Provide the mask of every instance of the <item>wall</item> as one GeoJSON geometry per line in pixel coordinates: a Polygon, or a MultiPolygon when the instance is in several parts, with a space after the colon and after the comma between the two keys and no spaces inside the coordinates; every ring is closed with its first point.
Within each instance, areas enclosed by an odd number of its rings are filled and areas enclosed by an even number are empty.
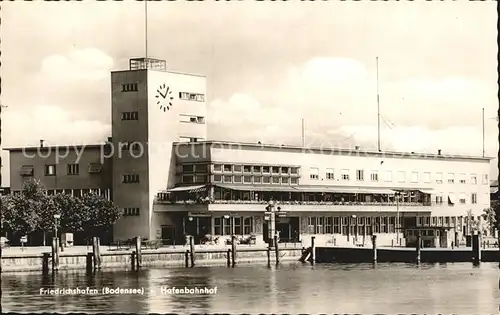
{"type": "Polygon", "coordinates": [[[27,178],[20,176],[20,170],[23,165],[34,165],[34,177],[40,180],[46,189],[94,189],[98,188],[105,189],[110,189],[112,185],[112,159],[104,159],[101,172],[97,174],[89,174],[88,169],[90,163],[100,163],[101,156],[105,147],[98,145],[89,145],[87,146],[67,146],[26,149],[24,154],[22,150],[14,150],[10,151],[10,173],[11,191],[21,190],[23,183],[27,178]],[[67,175],[67,164],[75,164],[78,159],[79,165],[79,175],[67,175]],[[45,164],[56,164],[56,176],[45,176],[45,164]]]}

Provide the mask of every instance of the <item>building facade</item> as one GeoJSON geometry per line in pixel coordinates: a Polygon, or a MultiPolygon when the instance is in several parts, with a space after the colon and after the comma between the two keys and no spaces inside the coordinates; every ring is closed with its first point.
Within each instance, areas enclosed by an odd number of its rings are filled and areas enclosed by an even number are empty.
{"type": "Polygon", "coordinates": [[[10,149],[11,191],[20,191],[24,178],[39,177],[50,193],[64,192],[78,195],[95,191],[112,199],[123,211],[124,215],[113,228],[114,240],[125,240],[137,236],[150,239],[162,239],[165,244],[183,243],[186,235],[194,235],[197,243],[207,235],[224,239],[234,235],[242,239],[251,237],[258,242],[267,242],[276,228],[282,241],[302,241],[305,246],[313,235],[319,243],[348,244],[366,244],[372,234],[376,234],[381,245],[413,243],[420,232],[425,246],[446,247],[463,239],[472,230],[471,221],[478,219],[490,202],[490,191],[488,175],[490,158],[474,157],[388,152],[372,152],[358,149],[346,150],[207,141],[206,77],[167,71],[165,61],[145,58],[130,59],[129,70],[111,72],[112,136],[105,145],[70,147],[73,152],[57,158],[62,147],[20,148],[10,149]]]}

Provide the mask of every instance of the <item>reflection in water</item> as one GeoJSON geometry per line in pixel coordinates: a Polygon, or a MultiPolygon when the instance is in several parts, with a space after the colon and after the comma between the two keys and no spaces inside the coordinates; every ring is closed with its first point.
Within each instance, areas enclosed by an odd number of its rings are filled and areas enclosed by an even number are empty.
{"type": "Polygon", "coordinates": [[[2,305],[4,310],[22,312],[80,312],[185,313],[221,313],[401,313],[429,313],[494,314],[500,305],[500,282],[497,265],[484,263],[477,269],[468,264],[424,264],[420,266],[400,264],[396,265],[377,264],[376,268],[371,264],[342,264],[328,265],[288,264],[270,268],[263,266],[209,267],[142,270],[138,272],[126,271],[98,271],[90,277],[84,273],[59,271],[54,277],[37,274],[2,275],[2,305]],[[104,287],[128,289],[145,287],[145,295],[62,295],[56,296],[40,295],[40,288],[60,288],[83,289],[87,287],[100,289],[104,287]],[[217,287],[217,295],[171,295],[161,293],[161,286],[173,288],[217,287]]]}

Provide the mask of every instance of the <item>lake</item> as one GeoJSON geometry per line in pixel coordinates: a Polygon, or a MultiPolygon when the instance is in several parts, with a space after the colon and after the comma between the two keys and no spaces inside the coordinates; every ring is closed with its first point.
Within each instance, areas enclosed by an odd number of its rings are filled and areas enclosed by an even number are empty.
{"type": "Polygon", "coordinates": [[[379,264],[375,267],[370,264],[324,264],[312,266],[308,264],[292,263],[268,269],[265,265],[241,265],[234,268],[220,267],[207,267],[164,269],[146,269],[139,272],[112,270],[99,271],[93,277],[81,272],[60,271],[56,276],[41,277],[41,273],[11,274],[2,274],[2,311],[21,312],[69,312],[194,313],[355,313],[369,314],[424,313],[495,314],[499,312],[500,298],[500,271],[497,264],[482,263],[480,267],[473,267],[470,263],[416,265],[406,264],[379,264]],[[102,288],[121,289],[138,289],[138,294],[102,294],[102,288]],[[61,295],[46,295],[47,289],[70,289],[74,291],[61,295]],[[197,294],[182,292],[186,287],[191,290],[207,290],[197,294]],[[76,294],[75,289],[85,291],[85,294],[76,294]],[[99,290],[92,294],[91,289],[99,290]]]}

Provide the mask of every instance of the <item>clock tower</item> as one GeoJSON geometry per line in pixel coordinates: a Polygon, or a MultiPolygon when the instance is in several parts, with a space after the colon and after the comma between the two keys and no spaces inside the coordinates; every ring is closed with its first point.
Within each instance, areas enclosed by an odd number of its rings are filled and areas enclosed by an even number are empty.
{"type": "Polygon", "coordinates": [[[206,80],[204,76],[168,71],[164,60],[146,58],[130,59],[128,70],[111,72],[112,103],[112,130],[113,162],[113,200],[123,211],[124,215],[114,226],[114,240],[124,240],[139,236],[151,239],[157,238],[157,231],[152,229],[153,211],[153,201],[158,192],[175,185],[176,158],[173,146],[174,142],[201,141],[206,140],[206,80]]]}

